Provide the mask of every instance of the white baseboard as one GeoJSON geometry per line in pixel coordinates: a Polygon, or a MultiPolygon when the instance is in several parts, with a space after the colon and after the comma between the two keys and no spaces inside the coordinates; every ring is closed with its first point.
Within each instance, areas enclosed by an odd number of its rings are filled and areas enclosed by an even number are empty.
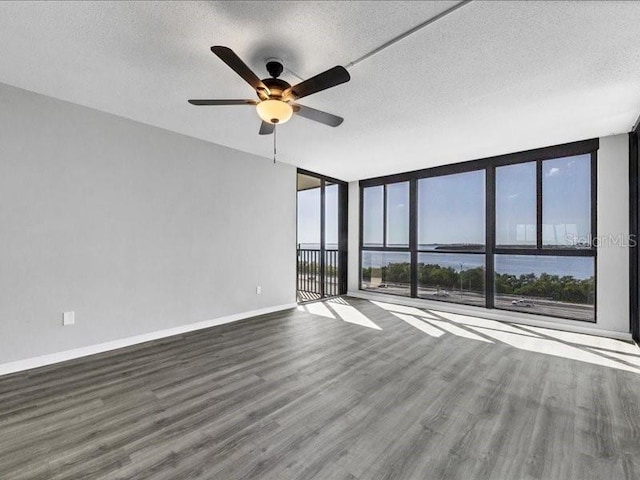
{"type": "Polygon", "coordinates": [[[154,340],[212,327],[262,315],[276,312],[297,307],[297,303],[291,303],[249,311],[190,324],[183,325],[163,330],[148,333],[103,343],[21,360],[0,364],[0,376],[53,364],[91,355],[134,345],[154,340]]]}
{"type": "Polygon", "coordinates": [[[362,291],[348,291],[347,295],[352,297],[389,303],[411,306],[439,311],[479,317],[510,323],[520,324],[599,336],[628,341],[632,341],[631,333],[613,331],[592,327],[590,323],[537,315],[529,315],[519,312],[508,312],[501,310],[491,310],[486,308],[435,301],[397,296],[386,294],[379,294],[362,291]]]}

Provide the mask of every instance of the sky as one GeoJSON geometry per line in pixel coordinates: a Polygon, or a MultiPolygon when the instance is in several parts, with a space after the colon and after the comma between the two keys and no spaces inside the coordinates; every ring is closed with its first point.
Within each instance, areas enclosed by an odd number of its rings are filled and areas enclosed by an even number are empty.
{"type": "MultiPolygon", "coordinates": [[[[484,170],[418,180],[418,241],[419,245],[440,244],[485,244],[485,174],[484,170]]],[[[569,245],[573,236],[582,239],[588,237],[590,230],[590,154],[543,161],[543,244],[569,245]]],[[[536,167],[535,162],[520,164],[496,168],[496,239],[498,245],[536,245],[536,167]]],[[[409,197],[408,182],[387,185],[387,246],[405,246],[408,241],[408,201],[409,197]]],[[[364,190],[364,244],[381,245],[383,240],[383,187],[371,187],[364,190]]]]}
{"type": "MultiPolygon", "coordinates": [[[[298,220],[297,224],[298,240],[298,244],[315,245],[320,245],[320,205],[321,197],[319,187],[298,192],[298,205],[297,214],[298,220]]],[[[337,245],[338,239],[338,185],[327,185],[325,189],[325,217],[326,239],[327,247],[337,245]]]]}
{"type": "MultiPolygon", "coordinates": [[[[485,244],[485,171],[480,170],[418,180],[418,243],[422,245],[433,244],[485,244]]],[[[571,243],[571,236],[586,238],[590,232],[590,154],[543,161],[543,244],[566,245],[571,243]]],[[[498,245],[536,245],[536,169],[535,162],[500,167],[496,168],[496,240],[498,245]]],[[[387,246],[408,246],[409,228],[409,182],[387,185],[387,246]]],[[[298,192],[298,244],[320,244],[320,188],[298,192]]],[[[363,228],[365,244],[380,246],[383,242],[383,186],[365,188],[363,228]]],[[[327,243],[337,243],[338,224],[337,219],[337,185],[326,188],[327,243]]]]}
{"type": "Polygon", "coordinates": [[[543,244],[553,244],[564,245],[572,243],[567,240],[567,235],[574,235],[584,239],[590,234],[591,226],[590,204],[591,200],[590,175],[590,154],[556,159],[543,162],[543,244]]]}
{"type": "Polygon", "coordinates": [[[423,245],[428,244],[485,244],[485,170],[480,170],[452,175],[423,179],[418,181],[418,243],[423,245]]]}
{"type": "MultiPolygon", "coordinates": [[[[572,237],[587,238],[590,232],[590,154],[543,161],[543,244],[568,245],[573,242],[572,237]]],[[[535,163],[527,163],[496,168],[496,240],[498,245],[510,244],[527,245],[536,245],[536,208],[535,163]]]]}
{"type": "Polygon", "coordinates": [[[536,245],[536,162],[505,166],[496,168],[496,245],[536,245]]]}

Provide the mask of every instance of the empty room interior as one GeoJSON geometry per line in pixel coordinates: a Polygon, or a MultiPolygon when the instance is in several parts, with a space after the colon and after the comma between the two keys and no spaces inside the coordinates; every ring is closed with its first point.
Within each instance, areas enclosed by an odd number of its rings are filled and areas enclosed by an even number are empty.
{"type": "Polygon", "coordinates": [[[192,479],[327,480],[589,480],[640,479],[640,263],[637,241],[640,218],[640,1],[462,1],[0,1],[0,480],[192,479]]]}

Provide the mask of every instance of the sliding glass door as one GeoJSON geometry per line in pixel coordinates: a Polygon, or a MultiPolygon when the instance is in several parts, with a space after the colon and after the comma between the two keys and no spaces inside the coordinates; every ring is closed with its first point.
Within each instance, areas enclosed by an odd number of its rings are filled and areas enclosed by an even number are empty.
{"type": "Polygon", "coordinates": [[[297,297],[299,302],[315,300],[325,297],[346,294],[346,258],[347,248],[346,241],[347,217],[346,206],[347,184],[338,180],[299,169],[297,179],[297,297]]]}

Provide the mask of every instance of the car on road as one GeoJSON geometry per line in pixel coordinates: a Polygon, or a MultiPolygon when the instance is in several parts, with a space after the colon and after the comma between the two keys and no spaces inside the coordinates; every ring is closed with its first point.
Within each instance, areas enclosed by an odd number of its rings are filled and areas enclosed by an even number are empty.
{"type": "Polygon", "coordinates": [[[532,301],[525,299],[517,299],[519,300],[514,300],[510,303],[515,306],[524,307],[530,308],[535,306],[534,305],[532,301]]]}

